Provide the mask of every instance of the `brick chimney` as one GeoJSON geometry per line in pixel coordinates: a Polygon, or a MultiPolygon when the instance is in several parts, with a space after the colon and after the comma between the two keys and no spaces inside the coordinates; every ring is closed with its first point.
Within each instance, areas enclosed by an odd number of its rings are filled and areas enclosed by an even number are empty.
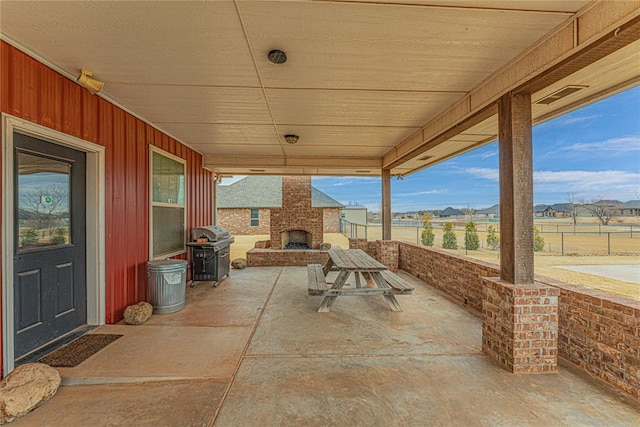
{"type": "Polygon", "coordinates": [[[323,240],[323,208],[311,208],[311,176],[283,176],[282,181],[282,208],[272,208],[270,214],[270,230],[271,248],[281,249],[291,238],[296,239],[306,233],[306,243],[313,249],[318,249],[323,240]]]}

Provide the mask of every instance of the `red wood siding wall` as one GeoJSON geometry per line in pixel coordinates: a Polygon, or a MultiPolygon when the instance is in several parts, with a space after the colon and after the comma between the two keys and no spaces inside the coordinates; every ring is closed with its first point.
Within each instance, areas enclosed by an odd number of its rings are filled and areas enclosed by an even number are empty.
{"type": "Polygon", "coordinates": [[[202,168],[202,156],[194,151],[99,97],[90,95],[88,91],[20,51],[4,42],[0,42],[1,85],[0,89],[1,111],[106,147],[106,323],[114,323],[120,320],[125,307],[146,298],[146,263],[149,257],[149,180],[149,144],[187,160],[187,194],[188,228],[212,223],[211,196],[212,174],[202,168]]]}

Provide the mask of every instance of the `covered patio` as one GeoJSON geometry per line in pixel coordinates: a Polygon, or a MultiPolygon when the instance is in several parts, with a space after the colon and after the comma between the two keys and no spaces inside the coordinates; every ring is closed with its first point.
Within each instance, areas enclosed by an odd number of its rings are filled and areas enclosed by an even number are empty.
{"type": "Polygon", "coordinates": [[[367,425],[456,425],[479,426],[512,425],[600,425],[635,426],[640,412],[639,402],[590,378],[567,365],[561,365],[555,375],[512,375],[496,365],[481,351],[482,319],[415,277],[401,273],[415,288],[414,295],[398,297],[404,312],[391,312],[381,297],[345,297],[338,300],[330,313],[316,313],[321,297],[307,296],[305,267],[264,267],[237,270],[216,289],[204,282],[187,292],[187,307],[178,313],[154,316],[141,327],[119,324],[100,327],[92,333],[115,333],[125,335],[76,368],[59,368],[64,384],[50,402],[11,425],[126,425],[133,422],[138,426],[367,425]]]}
{"type": "MultiPolygon", "coordinates": [[[[195,2],[2,2],[1,52],[2,167],[2,376],[9,374],[24,358],[66,337],[53,324],[61,312],[79,314],[67,328],[93,327],[126,335],[77,368],[61,369],[65,383],[53,400],[15,424],[127,424],[147,425],[366,424],[579,424],[632,425],[638,416],[640,348],[640,304],[535,276],[533,265],[533,125],[639,84],[640,6],[637,1],[548,1],[440,0],[274,1],[232,0],[195,2]],[[190,258],[185,245],[190,228],[216,223],[216,184],[228,175],[282,175],[292,179],[323,175],[380,177],[382,241],[349,241],[416,285],[415,295],[401,298],[402,313],[390,313],[379,298],[341,298],[330,314],[315,313],[319,299],[306,295],[304,268],[256,267],[234,273],[221,287],[188,289],[187,308],[136,327],[121,325],[124,308],[147,298],[146,263],[151,259],[190,258]],[[473,261],[440,251],[391,240],[391,182],[498,139],[500,147],[500,266],[473,261]],[[39,251],[18,270],[27,225],[20,204],[20,155],[60,159],[47,150],[62,148],[86,159],[86,170],[71,193],[86,195],[72,211],[80,216],[74,242],[63,238],[59,246],[76,247],[78,271],[51,282],[74,286],[61,305],[41,282],[53,276],[37,265],[39,251]],[[32,343],[22,337],[36,324],[45,330],[32,343]]],[[[50,270],[67,264],[46,260],[50,270]]]]}

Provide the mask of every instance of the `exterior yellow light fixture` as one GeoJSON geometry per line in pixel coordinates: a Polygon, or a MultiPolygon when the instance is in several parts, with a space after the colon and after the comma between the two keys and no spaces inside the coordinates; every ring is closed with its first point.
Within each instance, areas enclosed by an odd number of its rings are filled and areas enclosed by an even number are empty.
{"type": "Polygon", "coordinates": [[[80,84],[84,87],[93,95],[101,91],[104,85],[104,82],[99,81],[93,78],[92,77],[93,73],[89,71],[82,69],[80,75],[77,80],[80,84]]]}

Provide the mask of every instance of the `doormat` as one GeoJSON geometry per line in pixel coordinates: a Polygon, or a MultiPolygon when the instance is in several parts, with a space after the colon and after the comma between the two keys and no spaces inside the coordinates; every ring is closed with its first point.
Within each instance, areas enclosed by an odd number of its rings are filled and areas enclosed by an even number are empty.
{"type": "Polygon", "coordinates": [[[75,367],[91,356],[122,336],[119,334],[87,334],[62,347],[38,360],[38,362],[46,364],[55,367],[75,367]]]}

